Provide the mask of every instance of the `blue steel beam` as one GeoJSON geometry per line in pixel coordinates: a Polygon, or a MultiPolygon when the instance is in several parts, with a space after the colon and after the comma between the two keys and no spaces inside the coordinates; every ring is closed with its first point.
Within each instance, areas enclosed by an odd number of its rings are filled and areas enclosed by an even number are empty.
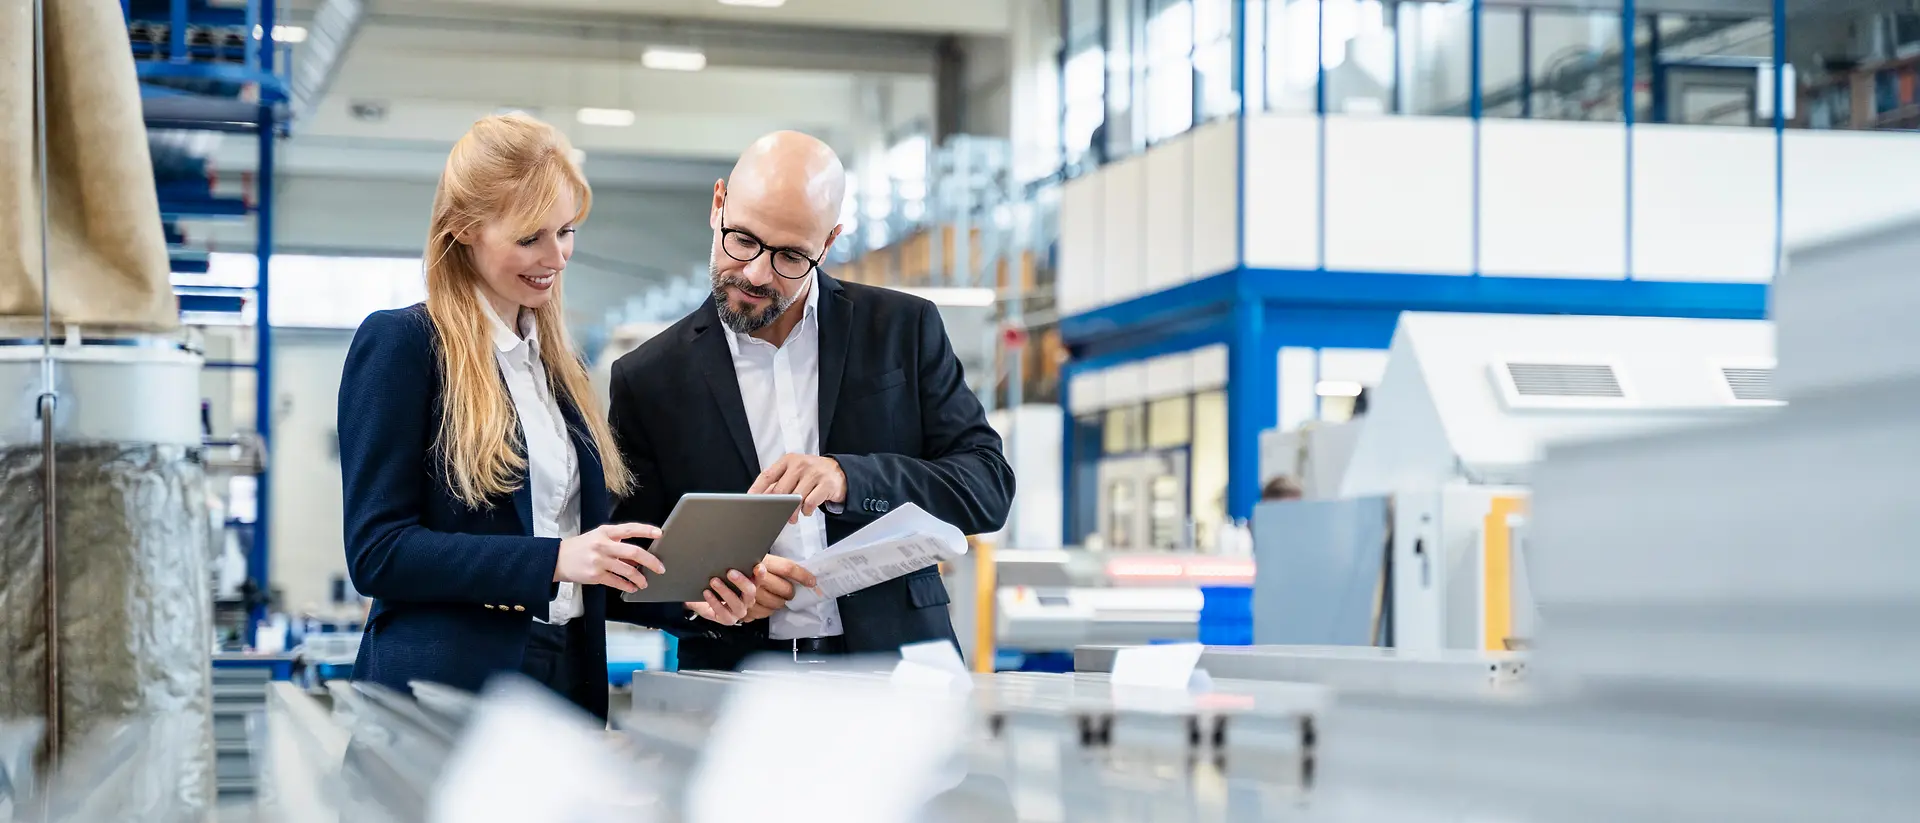
{"type": "Polygon", "coordinates": [[[1467,277],[1409,274],[1248,268],[1224,273],[1135,299],[1063,318],[1059,324],[1063,342],[1070,348],[1113,348],[1109,340],[1152,338],[1157,332],[1197,319],[1218,321],[1239,298],[1247,298],[1282,307],[1363,310],[1552,314],[1754,319],[1766,317],[1767,286],[1762,284],[1532,278],[1497,276],[1467,277]]]}

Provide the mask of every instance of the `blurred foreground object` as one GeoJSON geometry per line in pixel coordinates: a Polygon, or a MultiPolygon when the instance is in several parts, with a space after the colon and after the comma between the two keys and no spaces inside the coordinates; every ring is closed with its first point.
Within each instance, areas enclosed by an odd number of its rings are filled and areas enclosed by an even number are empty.
{"type": "MultiPolygon", "coordinates": [[[[121,5],[113,0],[46,0],[46,87],[47,187],[53,322],[143,332],[177,327],[178,312],[169,279],[170,269],[136,75],[121,5]]],[[[41,189],[36,157],[33,1],[0,4],[0,75],[0,320],[41,318],[41,189]]]]}

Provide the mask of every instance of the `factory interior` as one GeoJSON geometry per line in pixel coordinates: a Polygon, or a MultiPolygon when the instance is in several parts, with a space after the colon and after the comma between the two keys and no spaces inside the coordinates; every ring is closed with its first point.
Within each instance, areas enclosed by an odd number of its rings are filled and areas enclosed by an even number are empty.
{"type": "Polygon", "coordinates": [[[358,823],[573,821],[1558,823],[1920,821],[1920,483],[1920,0],[9,0],[0,7],[0,371],[0,823],[358,823]],[[360,459],[341,382],[363,320],[426,300],[430,220],[454,143],[484,118],[517,113],[557,129],[594,197],[564,273],[565,329],[605,410],[617,361],[721,300],[716,185],[764,134],[797,130],[830,146],[846,169],[846,199],[816,281],[896,291],[931,304],[1016,483],[1001,527],[920,559],[914,607],[946,606],[955,639],[811,662],[772,654],[732,671],[681,666],[678,634],[607,620],[605,721],[510,671],[477,688],[355,679],[376,601],[359,591],[342,454],[360,459]]]}

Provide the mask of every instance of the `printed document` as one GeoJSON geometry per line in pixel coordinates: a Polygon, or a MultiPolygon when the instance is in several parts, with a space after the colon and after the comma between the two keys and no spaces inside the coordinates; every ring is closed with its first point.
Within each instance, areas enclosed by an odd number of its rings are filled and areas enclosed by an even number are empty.
{"type": "Polygon", "coordinates": [[[936,518],[910,502],[897,508],[800,564],[815,575],[819,586],[815,589],[800,589],[788,608],[801,609],[818,603],[825,598],[835,598],[965,555],[967,551],[965,537],[958,528],[936,518]]]}

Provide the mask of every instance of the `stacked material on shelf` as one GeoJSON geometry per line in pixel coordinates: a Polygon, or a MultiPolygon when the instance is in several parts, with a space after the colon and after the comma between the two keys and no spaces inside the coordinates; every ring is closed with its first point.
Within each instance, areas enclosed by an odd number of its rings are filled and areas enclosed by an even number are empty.
{"type": "MultiPolygon", "coordinates": [[[[120,4],[111,0],[65,0],[45,3],[47,190],[52,315],[57,323],[132,330],[167,330],[178,325],[177,306],[170,287],[168,258],[141,107],[141,97],[120,4]]],[[[41,187],[36,156],[37,130],[33,3],[0,4],[0,145],[0,321],[38,319],[43,311],[41,187]]]]}

